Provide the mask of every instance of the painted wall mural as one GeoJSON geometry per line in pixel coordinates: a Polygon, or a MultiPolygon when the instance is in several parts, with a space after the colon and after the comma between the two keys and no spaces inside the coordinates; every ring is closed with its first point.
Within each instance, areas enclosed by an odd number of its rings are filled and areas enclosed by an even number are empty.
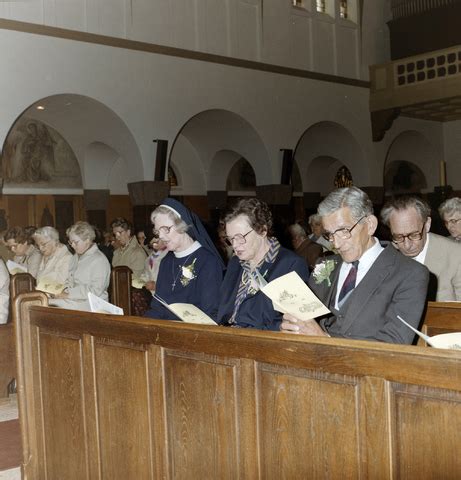
{"type": "Polygon", "coordinates": [[[1,170],[4,181],[4,187],[39,188],[82,188],[82,181],[80,169],[77,159],[70,146],[58,132],[52,128],[37,120],[26,117],[21,117],[11,130],[5,142],[1,160],[1,170]]]}

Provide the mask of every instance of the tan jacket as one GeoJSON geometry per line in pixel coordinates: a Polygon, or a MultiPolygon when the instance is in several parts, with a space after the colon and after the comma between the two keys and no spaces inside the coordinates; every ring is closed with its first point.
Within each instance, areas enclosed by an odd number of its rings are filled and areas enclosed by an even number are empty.
{"type": "Polygon", "coordinates": [[[431,273],[437,277],[437,284],[436,301],[461,301],[461,244],[456,243],[449,239],[433,233],[428,233],[428,247],[424,263],[431,273]]]}
{"type": "Polygon", "coordinates": [[[112,263],[112,267],[123,266],[127,266],[133,271],[133,278],[139,279],[143,273],[147,256],[146,252],[139,244],[134,235],[126,246],[117,248],[114,252],[112,263]]]}

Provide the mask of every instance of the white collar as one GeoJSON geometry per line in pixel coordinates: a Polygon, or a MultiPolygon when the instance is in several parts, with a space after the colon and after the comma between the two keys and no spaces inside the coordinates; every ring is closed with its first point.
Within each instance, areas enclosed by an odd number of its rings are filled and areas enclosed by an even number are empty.
{"type": "Polygon", "coordinates": [[[412,258],[423,265],[426,257],[431,235],[429,232],[427,235],[427,238],[424,246],[420,253],[416,256],[412,258]]]}
{"type": "Polygon", "coordinates": [[[189,247],[187,249],[180,252],[173,252],[176,258],[183,258],[189,255],[190,255],[197,250],[202,246],[198,241],[194,241],[194,243],[189,247]]]}

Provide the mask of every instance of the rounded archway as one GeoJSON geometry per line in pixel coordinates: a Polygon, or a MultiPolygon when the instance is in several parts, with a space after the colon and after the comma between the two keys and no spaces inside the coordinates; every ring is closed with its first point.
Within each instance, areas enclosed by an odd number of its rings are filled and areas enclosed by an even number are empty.
{"type": "Polygon", "coordinates": [[[115,112],[100,102],[86,96],[71,94],[58,94],[38,100],[19,115],[11,127],[3,145],[2,166],[5,193],[41,193],[45,190],[57,193],[78,193],[85,189],[108,188],[115,194],[127,194],[127,183],[143,178],[143,166],[139,150],[133,137],[127,126],[115,112]]]}
{"type": "Polygon", "coordinates": [[[388,150],[385,161],[383,175],[384,190],[386,195],[392,195],[404,193],[421,193],[427,191],[430,186],[437,184],[439,171],[439,161],[441,157],[437,152],[429,140],[420,132],[410,130],[400,133],[393,141],[388,150]]]}
{"type": "Polygon", "coordinates": [[[232,112],[225,110],[216,109],[201,112],[188,120],[177,135],[170,152],[170,161],[183,178],[182,194],[202,193],[208,190],[225,190],[227,179],[232,168],[240,158],[244,158],[251,166],[255,174],[257,184],[266,184],[271,183],[271,172],[267,167],[268,153],[258,133],[252,125],[242,117],[232,112]]]}
{"type": "Polygon", "coordinates": [[[294,157],[300,172],[303,190],[307,192],[319,192],[324,195],[330,192],[334,187],[334,181],[336,173],[341,166],[346,166],[351,173],[356,185],[365,184],[368,178],[368,167],[364,162],[362,149],[353,135],[342,125],[332,122],[319,122],[306,130],[299,140],[294,153],[294,157]]]}

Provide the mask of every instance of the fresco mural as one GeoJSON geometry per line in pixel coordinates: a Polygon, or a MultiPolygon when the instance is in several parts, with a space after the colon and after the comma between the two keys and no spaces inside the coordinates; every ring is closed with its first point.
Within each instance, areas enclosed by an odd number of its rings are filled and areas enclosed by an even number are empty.
{"type": "Polygon", "coordinates": [[[4,183],[3,187],[38,188],[82,188],[82,181],[80,169],[77,159],[70,146],[58,132],[52,128],[37,120],[22,116],[16,123],[9,133],[4,145],[1,161],[1,170],[4,183]]]}

